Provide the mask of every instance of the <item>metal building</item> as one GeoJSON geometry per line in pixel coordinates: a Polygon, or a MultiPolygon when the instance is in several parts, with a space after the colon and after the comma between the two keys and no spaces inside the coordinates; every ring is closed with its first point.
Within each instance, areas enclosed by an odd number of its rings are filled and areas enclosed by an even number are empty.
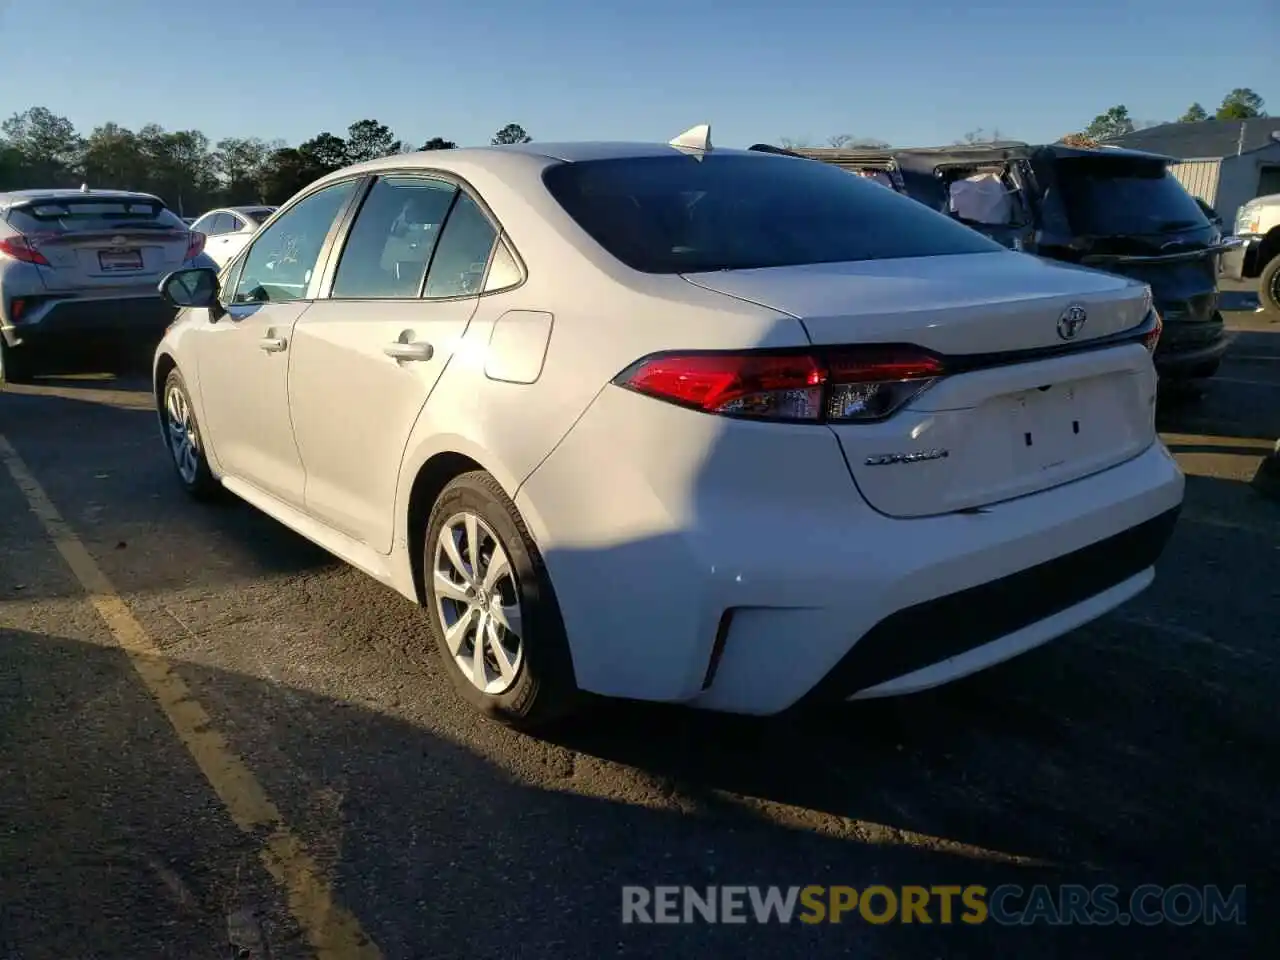
{"type": "Polygon", "coordinates": [[[1280,118],[1255,118],[1247,120],[1210,120],[1193,123],[1166,123],[1107,140],[1109,144],[1176,157],[1179,162],[1170,169],[1192,195],[1197,196],[1217,211],[1228,231],[1232,228],[1239,207],[1256,196],[1280,193],[1280,118]]]}

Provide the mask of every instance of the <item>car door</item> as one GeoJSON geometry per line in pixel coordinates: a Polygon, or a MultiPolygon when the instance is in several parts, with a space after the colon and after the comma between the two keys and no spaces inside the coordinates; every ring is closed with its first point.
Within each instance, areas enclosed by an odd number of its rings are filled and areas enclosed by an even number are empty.
{"type": "Polygon", "coordinates": [[[246,482],[299,509],[303,506],[303,469],[290,421],[287,386],[293,326],[310,304],[318,279],[317,264],[360,182],[359,177],[326,186],[299,199],[271,227],[259,234],[234,267],[224,274],[225,285],[220,295],[224,311],[208,311],[195,342],[206,437],[223,474],[246,482]]]}
{"type": "Polygon", "coordinates": [[[306,508],[312,515],[383,555],[392,548],[394,503],[400,464],[410,432],[476,309],[484,273],[499,231],[476,201],[450,180],[424,175],[394,174],[376,178],[354,218],[341,253],[329,271],[327,296],[319,297],[295,329],[289,388],[294,429],[306,474],[306,508]]]}

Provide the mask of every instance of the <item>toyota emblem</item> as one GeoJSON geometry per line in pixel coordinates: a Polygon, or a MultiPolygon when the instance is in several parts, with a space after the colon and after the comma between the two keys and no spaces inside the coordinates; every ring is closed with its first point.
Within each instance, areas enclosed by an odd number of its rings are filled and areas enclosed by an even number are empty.
{"type": "Polygon", "coordinates": [[[1073,340],[1086,323],[1087,315],[1085,308],[1079,304],[1073,304],[1064,310],[1057,322],[1057,330],[1059,337],[1063,340],[1073,340]]]}

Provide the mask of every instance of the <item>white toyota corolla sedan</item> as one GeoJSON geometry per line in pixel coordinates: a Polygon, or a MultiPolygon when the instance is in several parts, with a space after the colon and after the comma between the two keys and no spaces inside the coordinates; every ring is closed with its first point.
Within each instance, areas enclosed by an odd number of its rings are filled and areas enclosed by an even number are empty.
{"type": "Polygon", "coordinates": [[[665,144],[543,143],[398,155],[347,168],[318,181],[283,206],[224,271],[184,270],[168,276],[162,290],[183,310],[158,347],[153,376],[163,434],[182,486],[199,498],[225,488],[423,607],[451,676],[471,704],[509,724],[531,726],[566,713],[584,692],[764,715],[814,700],[876,697],[920,691],[1003,661],[1095,619],[1148,587],[1183,500],[1184,479],[1153,427],[1157,380],[1151,358],[1162,324],[1142,283],[1009,251],[941,214],[822,162],[713,147],[705,126],[665,144]]]}

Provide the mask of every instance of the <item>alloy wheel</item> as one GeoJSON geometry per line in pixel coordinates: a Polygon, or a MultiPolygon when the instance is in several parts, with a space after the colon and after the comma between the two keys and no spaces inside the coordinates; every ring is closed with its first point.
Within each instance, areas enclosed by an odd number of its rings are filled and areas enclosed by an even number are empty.
{"type": "Polygon", "coordinates": [[[169,388],[165,401],[168,438],[171,453],[180,476],[188,485],[196,482],[199,468],[200,440],[197,427],[184,391],[175,385],[169,388]]]}
{"type": "Polygon", "coordinates": [[[434,551],[432,590],[445,643],[459,670],[480,692],[495,696],[505,693],[515,684],[523,661],[522,620],[518,589],[508,554],[492,528],[475,513],[465,511],[452,516],[442,525],[434,551]]]}

